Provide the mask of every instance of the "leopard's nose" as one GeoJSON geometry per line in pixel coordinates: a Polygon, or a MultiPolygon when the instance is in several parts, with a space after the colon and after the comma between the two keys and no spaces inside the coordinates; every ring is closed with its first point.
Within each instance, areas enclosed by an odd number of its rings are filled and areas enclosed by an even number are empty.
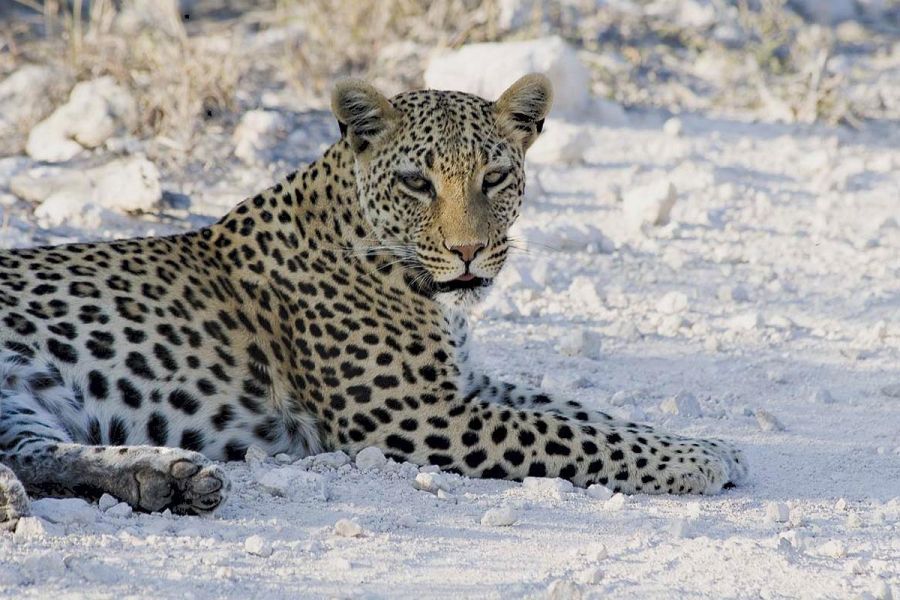
{"type": "Polygon", "coordinates": [[[452,245],[445,242],[447,249],[456,254],[465,262],[468,263],[472,261],[480,250],[484,248],[486,244],[479,242],[466,244],[452,245]]]}

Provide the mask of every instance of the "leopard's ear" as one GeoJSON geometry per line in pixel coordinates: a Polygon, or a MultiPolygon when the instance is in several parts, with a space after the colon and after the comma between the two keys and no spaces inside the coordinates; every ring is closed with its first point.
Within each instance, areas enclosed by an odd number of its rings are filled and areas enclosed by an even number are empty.
{"type": "Polygon", "coordinates": [[[507,89],[495,103],[495,113],[502,131],[519,143],[527,150],[541,132],[545,119],[551,108],[553,97],[552,85],[549,79],[541,74],[529,74],[520,78],[507,89]]]}
{"type": "Polygon", "coordinates": [[[333,90],[331,106],[340,128],[342,137],[347,138],[356,153],[362,153],[381,140],[388,134],[399,117],[399,112],[393,107],[388,99],[372,86],[360,79],[347,79],[337,82],[333,90]]]}

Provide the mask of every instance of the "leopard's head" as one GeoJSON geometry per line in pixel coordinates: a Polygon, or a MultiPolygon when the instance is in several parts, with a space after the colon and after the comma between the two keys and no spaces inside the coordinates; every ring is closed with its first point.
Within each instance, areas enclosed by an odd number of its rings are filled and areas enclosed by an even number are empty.
{"type": "Polygon", "coordinates": [[[524,154],[540,133],[552,101],[552,86],[544,75],[533,74],[520,78],[494,102],[462,92],[426,90],[404,93],[388,99],[369,84],[358,80],[345,80],[336,85],[331,103],[344,139],[354,156],[357,192],[362,211],[372,230],[371,245],[377,250],[391,253],[407,267],[413,281],[445,303],[456,306],[470,304],[481,296],[499,272],[511,247],[507,232],[519,213],[525,187],[524,154]]]}

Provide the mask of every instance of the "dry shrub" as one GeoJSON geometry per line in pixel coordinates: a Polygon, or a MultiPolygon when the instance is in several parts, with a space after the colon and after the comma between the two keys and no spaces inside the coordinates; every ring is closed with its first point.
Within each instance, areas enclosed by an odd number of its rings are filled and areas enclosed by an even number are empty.
{"type": "Polygon", "coordinates": [[[496,27],[497,0],[447,0],[436,2],[425,0],[386,0],[375,2],[352,0],[279,0],[270,26],[289,26],[302,23],[302,34],[292,38],[284,48],[282,68],[291,75],[294,84],[324,92],[335,77],[350,75],[369,76],[378,56],[385,47],[402,42],[425,46],[430,50],[493,39],[497,36],[496,27]]]}
{"type": "Polygon", "coordinates": [[[75,80],[86,80],[109,74],[134,95],[139,107],[141,120],[136,134],[141,137],[157,137],[174,150],[185,152],[190,149],[197,131],[205,120],[213,119],[234,108],[234,98],[242,72],[242,65],[227,33],[192,38],[187,35],[177,12],[177,0],[125,0],[119,9],[112,0],[94,0],[85,7],[81,1],[61,2],[54,0],[16,0],[43,13],[45,37],[24,45],[20,61],[56,65],[72,74],[75,80]]]}

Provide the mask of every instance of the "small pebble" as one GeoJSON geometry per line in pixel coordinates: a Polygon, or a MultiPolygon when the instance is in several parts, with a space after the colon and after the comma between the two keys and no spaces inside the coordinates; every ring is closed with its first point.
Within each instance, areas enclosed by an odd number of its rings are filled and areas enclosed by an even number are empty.
{"type": "Polygon", "coordinates": [[[551,582],[547,589],[546,598],[549,600],[580,600],[583,596],[581,588],[575,582],[561,579],[558,579],[551,582]]]}
{"type": "Polygon", "coordinates": [[[271,542],[259,535],[254,535],[247,538],[244,543],[244,549],[247,553],[265,558],[270,556],[273,551],[271,542]]]}
{"type": "Polygon", "coordinates": [[[663,125],[663,129],[664,133],[672,137],[678,137],[682,133],[683,129],[683,123],[681,119],[677,117],[671,117],[665,121],[663,125]]]}
{"type": "Polygon", "coordinates": [[[577,581],[580,583],[590,585],[597,584],[601,582],[603,578],[603,570],[598,566],[591,566],[579,572],[576,576],[577,581]]]}
{"type": "Polygon", "coordinates": [[[660,404],[660,408],[664,413],[686,417],[693,418],[701,416],[702,412],[700,405],[695,396],[689,392],[685,391],[680,391],[674,396],[666,399],[660,404]]]}
{"type": "Polygon", "coordinates": [[[333,452],[323,453],[313,456],[313,464],[317,467],[331,468],[336,469],[346,464],[350,464],[350,459],[348,455],[342,451],[337,451],[333,452]]]}
{"type": "Polygon", "coordinates": [[[750,331],[762,327],[764,323],[761,315],[758,312],[753,311],[731,318],[728,322],[731,328],[739,330],[750,331]]]}
{"type": "Polygon", "coordinates": [[[610,499],[605,502],[604,507],[606,510],[613,511],[619,511],[623,509],[626,503],[626,497],[621,493],[615,493],[610,499]]]}
{"type": "Polygon", "coordinates": [[[900,383],[886,385],[881,388],[881,393],[888,397],[900,399],[900,383]]]}
{"type": "Polygon", "coordinates": [[[450,491],[452,487],[446,475],[440,473],[424,472],[419,472],[415,478],[414,485],[417,489],[435,494],[440,490],[450,491]]]}
{"type": "Polygon", "coordinates": [[[690,522],[684,519],[676,519],[671,525],[669,529],[672,536],[676,539],[681,539],[690,537],[691,531],[691,527],[690,522]]]}
{"type": "Polygon", "coordinates": [[[490,509],[484,513],[480,521],[482,525],[496,527],[510,526],[516,523],[519,517],[517,511],[510,507],[503,507],[490,509]]]}
{"type": "Polygon", "coordinates": [[[81,498],[42,498],[31,502],[31,511],[35,515],[53,523],[64,524],[88,524],[96,522],[99,515],[96,509],[81,498]]]}
{"type": "Polygon", "coordinates": [[[745,287],[738,285],[734,286],[730,285],[723,285],[718,289],[717,294],[720,301],[727,302],[748,302],[750,298],[749,293],[745,287]]]}
{"type": "Polygon", "coordinates": [[[355,460],[357,468],[361,470],[380,469],[386,464],[387,460],[382,451],[376,447],[367,447],[362,450],[356,455],[355,460]]]}
{"type": "Polygon", "coordinates": [[[785,430],[785,426],[771,413],[763,409],[756,409],[755,415],[759,428],[763,431],[781,431],[785,430]]]}
{"type": "Polygon", "coordinates": [[[438,498],[446,501],[452,504],[456,504],[458,501],[457,497],[450,493],[442,489],[439,489],[436,494],[438,498]]]}
{"type": "Polygon", "coordinates": [[[785,384],[789,382],[789,378],[787,374],[782,370],[777,369],[773,369],[767,372],[767,379],[773,383],[780,384],[785,384]]]}
{"type": "Polygon", "coordinates": [[[268,457],[268,453],[258,445],[252,444],[247,450],[245,454],[245,462],[251,465],[257,465],[265,461],[268,457]]]}
{"type": "Polygon", "coordinates": [[[874,581],[872,588],[872,595],[878,600],[893,600],[893,594],[890,586],[886,581],[879,579],[874,581]]]}
{"type": "Polygon", "coordinates": [[[674,184],[664,179],[660,179],[644,186],[631,188],[624,192],[622,207],[627,225],[634,231],[641,231],[646,227],[662,226],[668,224],[670,220],[670,213],[678,198],[677,190],[674,184]]]}
{"type": "Polygon", "coordinates": [[[98,506],[101,511],[106,511],[119,503],[118,499],[117,499],[109,494],[105,493],[101,497],[98,502],[98,506]]]}
{"type": "Polygon", "coordinates": [[[560,353],[566,356],[579,356],[596,359],[601,355],[602,341],[602,337],[597,333],[580,329],[575,329],[570,331],[560,339],[558,347],[560,353]]]}
{"type": "Polygon", "coordinates": [[[567,494],[574,492],[574,487],[572,483],[566,480],[559,478],[549,478],[527,477],[523,480],[522,486],[524,490],[541,495],[548,495],[557,499],[565,499],[567,494]]]}
{"type": "Polygon", "coordinates": [[[812,397],[812,401],[816,403],[827,404],[831,404],[835,402],[834,398],[829,390],[825,388],[820,388],[815,391],[812,397]]]}
{"type": "Polygon", "coordinates": [[[20,518],[16,526],[14,537],[18,540],[27,539],[33,539],[49,537],[57,537],[63,535],[64,531],[62,527],[48,522],[41,518],[34,516],[20,518]]]}
{"type": "Polygon", "coordinates": [[[832,558],[841,558],[847,555],[846,548],[843,543],[837,540],[831,540],[819,547],[819,553],[832,558]]]}
{"type": "Polygon", "coordinates": [[[673,291],[666,294],[656,302],[656,307],[657,311],[663,314],[671,315],[683,312],[688,308],[689,302],[687,295],[682,292],[673,291]]]}
{"type": "Polygon", "coordinates": [[[132,515],[133,511],[132,507],[128,504],[124,502],[120,502],[106,510],[106,514],[111,516],[118,517],[129,517],[132,515]]]}
{"type": "Polygon", "coordinates": [[[334,526],[334,533],[339,536],[344,537],[360,537],[363,533],[363,528],[357,523],[348,519],[339,519],[334,526]]]}
{"type": "Polygon", "coordinates": [[[796,550],[803,550],[805,546],[805,541],[802,535],[795,530],[790,530],[779,534],[779,545],[782,546],[786,545],[789,548],[796,550]]]}
{"type": "Polygon", "coordinates": [[[590,497],[594,499],[604,501],[609,500],[613,496],[613,492],[605,486],[598,484],[592,484],[587,489],[585,493],[590,497]]]}
{"type": "Polygon", "coordinates": [[[687,517],[692,520],[696,520],[700,518],[701,512],[701,508],[700,503],[694,502],[687,505],[687,517]]]}
{"type": "Polygon", "coordinates": [[[785,504],[780,502],[771,502],[767,504],[766,511],[766,517],[767,521],[775,523],[783,523],[788,522],[790,515],[789,507],[785,504]]]}

